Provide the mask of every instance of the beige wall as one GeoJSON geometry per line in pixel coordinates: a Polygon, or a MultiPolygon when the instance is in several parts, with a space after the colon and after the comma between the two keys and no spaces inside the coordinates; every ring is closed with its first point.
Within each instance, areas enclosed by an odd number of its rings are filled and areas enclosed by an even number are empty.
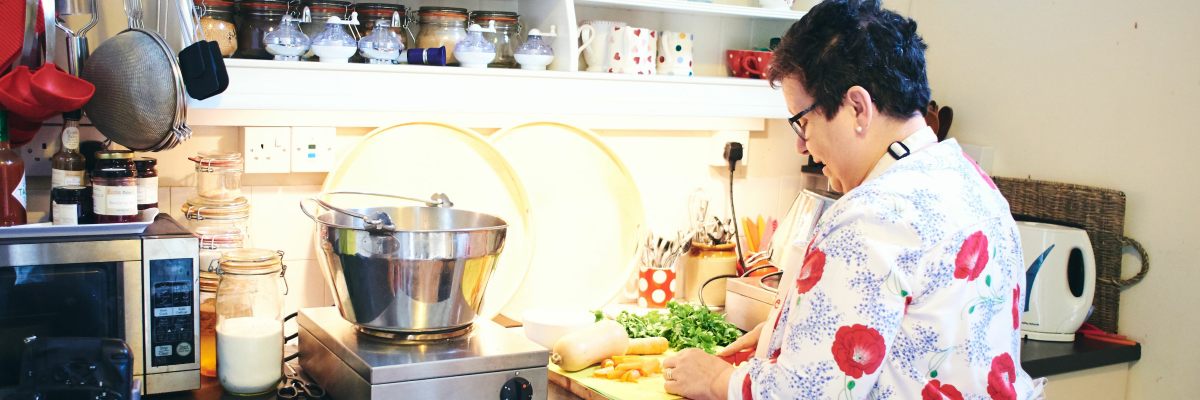
{"type": "MultiPolygon", "coordinates": [[[[1144,244],[1153,259],[1153,270],[1142,283],[1122,293],[1120,331],[1144,343],[1142,360],[1133,366],[1127,393],[1130,399],[1194,398],[1192,379],[1200,374],[1195,331],[1200,328],[1200,314],[1189,308],[1200,302],[1200,290],[1196,289],[1200,213],[1197,208],[1200,159],[1191,153],[1200,146],[1200,132],[1194,123],[1200,96],[1200,4],[1191,0],[1118,1],[1114,0],[912,0],[908,13],[920,23],[920,30],[929,44],[929,70],[935,100],[955,107],[956,115],[951,135],[965,142],[994,146],[996,156],[993,172],[1000,176],[1025,177],[1119,189],[1127,194],[1126,234],[1144,244]]],[[[1131,275],[1137,265],[1135,257],[1125,257],[1126,276],[1131,275]]]]}

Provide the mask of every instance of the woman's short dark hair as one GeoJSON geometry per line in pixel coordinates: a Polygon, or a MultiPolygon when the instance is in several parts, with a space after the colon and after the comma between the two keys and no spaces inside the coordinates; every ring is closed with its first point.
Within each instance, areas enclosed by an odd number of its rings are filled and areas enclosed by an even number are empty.
{"type": "Polygon", "coordinates": [[[845,91],[856,85],[864,87],[871,95],[874,102],[884,114],[898,118],[907,118],[925,109],[931,98],[927,77],[924,52],[927,47],[917,32],[917,23],[911,19],[882,8],[879,0],[827,0],[816,5],[789,29],[775,53],[768,77],[773,85],[785,78],[797,78],[815,101],[816,107],[830,119],[839,110],[845,91]]]}

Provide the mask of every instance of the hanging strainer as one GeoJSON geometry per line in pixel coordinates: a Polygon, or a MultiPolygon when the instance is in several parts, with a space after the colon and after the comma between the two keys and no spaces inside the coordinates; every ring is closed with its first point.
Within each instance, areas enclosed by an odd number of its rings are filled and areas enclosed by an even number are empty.
{"type": "Polygon", "coordinates": [[[96,86],[95,96],[83,107],[89,118],[100,132],[114,142],[133,150],[146,151],[159,151],[169,149],[190,137],[192,131],[186,125],[186,104],[183,81],[174,52],[158,33],[143,29],[140,0],[125,0],[125,9],[130,28],[104,42],[92,53],[83,66],[81,76],[96,86]]]}

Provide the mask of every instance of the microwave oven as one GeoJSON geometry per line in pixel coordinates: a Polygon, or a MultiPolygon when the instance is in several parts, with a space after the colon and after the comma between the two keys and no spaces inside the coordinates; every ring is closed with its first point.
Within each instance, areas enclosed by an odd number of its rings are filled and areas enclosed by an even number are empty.
{"type": "Polygon", "coordinates": [[[198,278],[199,239],[168,215],[159,215],[141,234],[0,239],[0,389],[18,385],[24,339],[28,337],[98,337],[123,339],[133,352],[133,378],[141,380],[141,394],[152,394],[198,389],[200,385],[199,363],[198,278]]]}

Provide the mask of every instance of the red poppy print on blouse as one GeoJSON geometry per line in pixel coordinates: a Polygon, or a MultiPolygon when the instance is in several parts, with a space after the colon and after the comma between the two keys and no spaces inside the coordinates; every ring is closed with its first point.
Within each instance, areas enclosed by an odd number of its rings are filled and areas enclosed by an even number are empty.
{"type": "Polygon", "coordinates": [[[1016,400],[1016,395],[1014,383],[1016,378],[1014,361],[1008,353],[1004,353],[992,359],[991,369],[988,375],[988,380],[987,391],[992,400],[1016,400]]]}
{"type": "Polygon", "coordinates": [[[752,386],[752,382],[749,374],[746,374],[741,389],[742,399],[749,400],[753,400],[752,386]]]}
{"type": "Polygon", "coordinates": [[[964,279],[972,281],[979,277],[987,264],[989,259],[988,248],[988,240],[985,234],[981,231],[977,231],[969,236],[962,244],[955,260],[955,264],[954,277],[958,279],[964,279]]]}
{"type": "Polygon", "coordinates": [[[842,326],[837,330],[831,350],[835,361],[839,368],[846,375],[856,379],[860,378],[865,374],[871,374],[875,372],[882,362],[886,351],[886,345],[883,338],[877,330],[860,324],[848,326],[842,326]]]}
{"type": "Polygon", "coordinates": [[[993,189],[998,189],[994,182],[986,172],[972,159],[964,152],[963,153],[964,158],[973,166],[976,171],[989,186],[989,187],[993,189]]]}
{"type": "Polygon", "coordinates": [[[952,385],[948,384],[942,385],[939,380],[935,379],[927,383],[921,392],[922,400],[942,400],[946,399],[951,400],[963,400],[964,398],[960,391],[952,385]]]}
{"type": "Polygon", "coordinates": [[[1014,330],[1019,329],[1019,315],[1018,306],[1020,295],[1020,287],[1018,286],[1013,288],[1012,320],[1012,326],[1014,330]]]}
{"type": "Polygon", "coordinates": [[[797,279],[797,294],[804,294],[813,288],[822,277],[826,261],[826,254],[818,248],[813,248],[806,256],[797,279]]]}

